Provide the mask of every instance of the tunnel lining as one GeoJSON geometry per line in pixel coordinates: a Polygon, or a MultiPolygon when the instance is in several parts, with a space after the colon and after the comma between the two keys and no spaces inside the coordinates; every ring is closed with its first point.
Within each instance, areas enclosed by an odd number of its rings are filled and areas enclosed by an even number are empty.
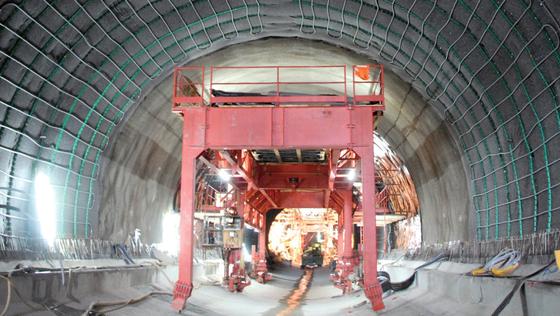
{"type": "MultiPolygon", "coordinates": [[[[62,220],[72,225],[60,224],[60,228],[68,228],[73,237],[90,237],[91,229],[89,214],[93,208],[95,185],[98,175],[102,149],[108,145],[110,136],[107,135],[115,132],[112,129],[123,119],[123,116],[134,103],[136,96],[142,96],[142,91],[131,89],[131,85],[149,89],[148,75],[144,74],[142,67],[131,73],[127,72],[128,67],[139,62],[134,59],[146,62],[140,66],[153,64],[153,68],[161,68],[161,72],[171,67],[175,57],[184,53],[179,51],[192,52],[202,47],[199,42],[194,42],[197,35],[216,33],[218,36],[210,40],[212,43],[220,42],[216,39],[221,38],[224,39],[226,34],[252,34],[266,37],[268,30],[265,28],[272,24],[274,18],[270,11],[276,7],[264,1],[233,8],[222,14],[211,14],[203,18],[194,19],[190,26],[201,29],[194,33],[192,41],[187,34],[183,39],[177,39],[177,43],[191,41],[194,45],[187,49],[176,49],[177,54],[164,64],[156,66],[156,59],[161,63],[164,55],[167,55],[166,48],[177,46],[169,34],[158,38],[154,35],[155,40],[150,44],[142,45],[138,52],[144,51],[149,57],[133,54],[134,58],[124,61],[122,72],[119,70],[107,86],[100,85],[98,78],[92,78],[91,88],[86,85],[81,89],[70,83],[84,76],[84,67],[96,69],[93,67],[97,63],[99,69],[98,76],[103,77],[103,70],[108,73],[114,73],[115,69],[109,65],[111,58],[104,60],[102,63],[98,57],[86,52],[82,58],[85,61],[74,66],[75,62],[69,54],[63,55],[60,60],[70,60],[72,71],[65,69],[62,65],[56,69],[52,69],[48,77],[57,78],[60,72],[70,72],[73,76],[68,75],[59,86],[54,84],[55,90],[57,90],[59,95],[58,101],[51,95],[57,92],[45,89],[44,82],[36,93],[37,95],[28,114],[27,113],[28,105],[24,104],[25,99],[19,93],[12,95],[18,98],[3,102],[11,109],[5,109],[2,132],[2,148],[12,155],[8,161],[2,160],[3,165],[9,165],[9,173],[3,172],[4,177],[7,178],[7,188],[8,186],[5,211],[8,216],[19,216],[21,218],[26,216],[12,215],[11,212],[15,208],[30,209],[30,202],[25,202],[25,198],[16,195],[16,192],[25,192],[26,184],[33,180],[21,174],[32,175],[32,170],[44,162],[50,169],[56,168],[55,177],[60,169],[67,170],[63,173],[64,182],[55,184],[59,190],[62,189],[63,212],[67,205],[70,212],[62,220]],[[236,26],[235,30],[231,30],[220,37],[219,30],[230,22],[219,22],[219,17],[228,15],[230,13],[232,18],[231,26],[236,26]],[[50,156],[44,148],[51,148],[50,145],[32,145],[34,136],[44,143],[51,138],[56,139],[50,156]],[[74,92],[80,92],[70,106],[64,105],[66,100],[60,94],[68,95],[74,92]],[[31,118],[41,118],[42,123],[37,131],[38,125],[28,123],[31,118]],[[53,111],[49,113],[42,113],[41,104],[50,105],[53,111]],[[112,98],[99,95],[96,101],[95,97],[87,93],[102,91],[112,98]],[[236,25],[246,20],[248,22],[248,28],[239,28],[236,25]],[[127,103],[121,99],[127,91],[131,94],[127,103]],[[94,157],[93,166],[86,165],[85,161],[94,157]],[[72,123],[72,117],[77,121],[84,121],[81,126],[72,123]],[[133,80],[125,80],[120,75],[126,73],[133,80]],[[151,55],[149,51],[157,51],[156,46],[162,46],[158,53],[151,55]],[[19,116],[24,115],[23,128],[18,126],[22,119],[19,116]],[[234,16],[234,13],[245,11],[246,15],[234,16]],[[61,152],[69,152],[70,157],[62,157],[61,152]],[[172,43],[164,47],[163,43],[164,40],[172,43]],[[76,158],[82,161],[79,164],[73,164],[76,158]],[[15,144],[10,147],[8,144],[16,139],[15,144]],[[251,22],[263,23],[256,27],[251,22]],[[119,89],[113,81],[123,86],[119,89]],[[218,24],[205,23],[215,20],[218,24]],[[97,107],[105,106],[103,110],[97,110],[97,107]],[[63,112],[69,112],[63,116],[58,115],[63,112]],[[144,82],[137,78],[146,77],[144,82]],[[267,24],[267,18],[271,18],[270,24],[267,24]],[[58,129],[58,136],[53,129],[58,129]],[[38,147],[33,154],[33,147],[38,147]],[[69,137],[69,133],[76,137],[69,137]],[[46,136],[46,140],[39,137],[46,136]],[[86,146],[83,142],[90,143],[86,146]],[[25,137],[23,133],[31,137],[25,137]],[[34,161],[30,164],[28,160],[34,161]]],[[[516,112],[513,116],[518,125],[507,126],[510,121],[504,119],[509,114],[504,106],[504,114],[491,99],[489,108],[487,108],[481,96],[487,95],[488,89],[482,89],[485,86],[485,81],[478,84],[472,83],[479,80],[478,75],[471,76],[470,80],[468,72],[465,75],[461,69],[466,56],[460,62],[457,60],[454,66],[451,65],[453,58],[447,63],[437,63],[442,57],[449,56],[449,48],[445,54],[442,49],[438,47],[435,59],[430,63],[439,66],[432,76],[433,69],[430,70],[426,66],[440,40],[444,40],[444,36],[439,36],[446,26],[441,27],[434,39],[428,35],[429,30],[419,32],[417,27],[412,34],[419,34],[407,63],[403,65],[406,73],[411,74],[406,70],[415,65],[420,69],[412,79],[418,90],[424,92],[426,97],[431,98],[429,86],[442,80],[437,77],[445,75],[445,78],[454,78],[458,73],[462,77],[463,91],[468,92],[471,100],[479,100],[483,102],[473,102],[473,111],[462,112],[457,106],[458,119],[452,119],[453,115],[450,108],[440,101],[443,107],[443,116],[452,120],[449,123],[454,126],[459,142],[462,144],[471,174],[473,197],[477,215],[477,239],[496,239],[503,236],[509,236],[516,233],[523,236],[527,232],[543,230],[550,231],[553,224],[552,213],[560,207],[556,207],[551,193],[558,185],[551,185],[554,180],[551,175],[558,166],[554,152],[548,152],[547,145],[551,147],[558,142],[558,133],[548,134],[543,126],[553,128],[554,118],[550,119],[553,113],[556,113],[556,124],[560,125],[560,117],[556,103],[556,91],[551,88],[559,77],[549,73],[550,81],[547,78],[547,72],[541,71],[542,66],[548,63],[553,51],[558,65],[558,50],[551,50],[550,53],[538,61],[530,54],[530,58],[522,57],[526,49],[533,45],[525,45],[518,55],[520,59],[529,60],[532,66],[522,78],[522,63],[515,58],[511,65],[516,71],[516,78],[513,83],[518,82],[513,90],[510,89],[507,96],[497,103],[512,104],[516,112]],[[532,105],[539,100],[542,93],[547,90],[551,96],[552,107],[549,113],[539,116],[538,108],[532,105]],[[535,71],[539,73],[540,81],[544,83],[545,89],[529,99],[532,85],[526,82],[539,80],[532,78],[535,71]],[[520,87],[523,87],[524,98],[528,100],[522,108],[518,108],[514,102],[520,87]],[[414,59],[414,54],[424,51],[426,58],[421,66],[410,62],[414,59]],[[432,44],[430,53],[418,46],[424,40],[432,44]],[[527,106],[535,118],[532,120],[525,116],[522,118],[521,115],[526,113],[527,106]],[[506,224],[506,234],[493,227],[506,224]],[[480,108],[484,115],[477,114],[474,104],[481,103],[480,108]],[[532,214],[528,215],[523,212],[524,207],[532,210],[532,214]],[[543,221],[536,221],[546,215],[546,225],[542,226],[543,221]],[[539,181],[539,176],[544,174],[545,182],[539,181]],[[527,133],[525,122],[532,125],[527,133]],[[449,73],[454,73],[452,77],[446,71],[450,68],[455,70],[449,73]],[[542,154],[542,162],[534,153],[542,154]],[[519,219],[527,217],[527,225],[519,219]],[[515,137],[522,140],[513,145],[515,137]],[[499,170],[505,171],[503,176],[497,174],[499,170]],[[517,204],[517,214],[511,208],[517,204]],[[501,135],[493,133],[499,129],[501,130],[501,135]],[[465,118],[466,112],[469,112],[470,119],[465,118]],[[532,133],[537,130],[540,135],[536,136],[532,133]],[[546,205],[546,210],[542,210],[542,205],[546,205]],[[503,213],[507,216],[504,223],[503,213]],[[420,89],[418,87],[423,85],[426,88],[420,89]],[[512,225],[517,220],[519,225],[512,225]],[[513,180],[509,180],[513,173],[513,180]],[[477,134],[472,131],[476,129],[477,134]],[[495,119],[492,114],[495,112],[495,119]],[[526,187],[530,188],[527,192],[526,187]]],[[[376,17],[388,20],[384,38],[371,33],[369,39],[383,40],[383,44],[375,43],[383,60],[391,64],[399,63],[399,58],[394,57],[398,55],[403,55],[406,60],[406,54],[403,43],[413,44],[409,38],[409,29],[412,29],[413,20],[409,19],[417,14],[412,14],[414,12],[394,3],[389,6],[387,0],[382,8],[376,7],[376,17]],[[393,36],[398,33],[390,29],[406,23],[405,32],[400,37],[393,36]],[[382,53],[391,48],[396,53],[389,58],[382,53]],[[378,16],[379,11],[385,13],[378,16]]],[[[359,3],[365,6],[367,4],[357,1],[344,2],[345,4],[352,3],[339,12],[342,12],[338,20],[335,17],[328,16],[328,24],[341,25],[340,32],[344,44],[362,37],[355,24],[363,22],[359,12],[366,14],[361,5],[359,8],[352,6],[359,3]],[[346,20],[346,17],[354,15],[357,19],[346,20]],[[358,9],[358,14],[348,8],[358,9]],[[344,31],[345,27],[351,30],[344,31]]],[[[299,8],[295,5],[292,9],[297,13],[298,8],[301,15],[291,15],[294,18],[286,25],[287,29],[297,29],[299,25],[299,32],[306,28],[304,22],[321,21],[321,17],[314,15],[306,15],[320,6],[313,2],[298,2],[299,8]]],[[[20,82],[16,86],[26,86],[24,94],[28,96],[34,96],[33,86],[40,77],[37,74],[40,73],[38,70],[29,71],[20,79],[28,82],[26,85],[20,82]]],[[[315,34],[301,34],[304,37],[311,37],[330,41],[331,43],[341,43],[339,39],[330,39],[328,34],[318,34],[322,32],[316,30],[331,30],[315,24],[315,34]]],[[[61,49],[60,46],[69,46],[70,43],[58,46],[50,39],[43,45],[43,49],[50,54],[54,54],[61,49]]],[[[151,32],[150,25],[160,19],[161,13],[154,13],[152,22],[140,22],[146,25],[135,30],[146,28],[151,32]]],[[[9,229],[3,233],[14,234],[23,234],[26,231],[25,225],[16,226],[13,231],[9,229]]],[[[121,48],[124,51],[130,41],[124,40],[122,46],[115,46],[113,51],[106,56],[113,55],[115,59],[124,57],[112,54],[121,48]]],[[[520,21],[530,12],[533,15],[534,23],[542,23],[541,21],[536,21],[536,15],[532,6],[521,13],[523,18],[518,17],[520,21]]],[[[553,40],[551,41],[547,29],[543,29],[546,36],[542,41],[547,42],[555,48],[553,40]]],[[[500,79],[504,87],[509,87],[510,77],[500,79]]],[[[31,17],[40,17],[42,13],[33,13],[39,9],[29,9],[31,17]]],[[[503,4],[498,7],[508,7],[511,12],[517,12],[517,7],[503,4]]],[[[74,21],[77,18],[76,14],[82,10],[78,8],[67,21],[74,21]]],[[[497,79],[500,67],[491,59],[497,79]]],[[[7,20],[20,20],[14,10],[7,20]]],[[[524,32],[514,29],[518,39],[523,40],[524,32]]],[[[455,108],[457,99],[449,95],[446,96],[455,108]]],[[[36,54],[28,65],[40,64],[36,61],[40,54],[36,54]]],[[[438,5],[433,7],[442,14],[448,11],[438,5]]],[[[144,12],[152,9],[147,7],[136,10],[140,16],[144,12]]],[[[64,32],[69,23],[64,23],[56,32],[64,32]]],[[[13,60],[9,66],[5,59],[3,70],[13,67],[13,60]]],[[[116,24],[112,30],[106,31],[118,33],[120,27],[116,24]]],[[[4,70],[3,79],[5,84],[7,80],[4,76],[9,77],[7,70],[4,70]]],[[[83,50],[79,45],[80,39],[71,44],[83,50]]],[[[102,20],[110,6],[103,10],[103,15],[98,17],[102,20]]],[[[97,43],[101,48],[107,45],[103,40],[97,43]]],[[[270,26],[270,35],[276,31],[274,26],[270,26]]],[[[125,26],[128,19],[116,23],[125,26]]],[[[507,70],[502,72],[506,75],[511,67],[501,67],[507,70]]],[[[500,18],[506,19],[503,11],[500,11],[500,18]]],[[[437,102],[433,103],[434,107],[442,109],[437,102]]],[[[202,1],[197,1],[192,6],[201,5],[202,1]]],[[[378,26],[375,19],[371,24],[373,27],[378,26]]],[[[496,52],[499,52],[502,47],[499,43],[496,52]]],[[[459,4],[456,2],[453,4],[453,10],[459,4]]],[[[512,49],[503,56],[511,55],[512,49]]],[[[458,94],[461,87],[454,88],[458,94]]],[[[367,28],[363,29],[367,39],[367,28]]],[[[454,24],[453,14],[449,15],[454,24]]],[[[508,41],[503,41],[509,49],[508,41]]],[[[26,28],[33,26],[28,22],[26,28]]],[[[532,30],[527,23],[527,30],[532,30]]],[[[545,20],[546,14],[540,17],[545,20]]],[[[5,12],[6,6],[0,11],[5,12]]],[[[448,40],[444,45],[450,45],[448,40]]],[[[58,43],[65,43],[59,39],[58,43]]],[[[431,15],[429,13],[424,21],[431,15]]],[[[18,51],[14,47],[12,51],[18,51]]],[[[94,23],[89,25],[92,28],[94,23]]],[[[532,44],[537,42],[527,42],[532,44]]],[[[189,26],[185,29],[190,30],[189,26]]],[[[464,68],[467,68],[466,62],[464,68]]],[[[492,2],[496,6],[496,2],[492,2]]]]}

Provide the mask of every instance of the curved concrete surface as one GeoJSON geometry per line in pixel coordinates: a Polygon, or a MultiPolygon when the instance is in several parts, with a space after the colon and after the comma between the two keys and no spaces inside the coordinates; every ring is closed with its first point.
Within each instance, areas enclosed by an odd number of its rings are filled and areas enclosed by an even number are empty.
{"type": "MultiPolygon", "coordinates": [[[[265,285],[253,283],[241,293],[230,293],[225,287],[196,284],[183,315],[230,316],[287,315],[301,316],[324,315],[375,315],[362,291],[357,291],[344,296],[328,280],[328,271],[324,268],[315,269],[306,289],[297,298],[293,295],[303,274],[302,270],[277,265],[273,271],[274,279],[265,285]]],[[[157,268],[145,260],[144,267],[135,266],[90,269],[86,268],[75,269],[62,284],[59,270],[32,277],[26,274],[13,276],[12,281],[19,294],[13,296],[7,315],[80,315],[95,302],[124,302],[143,296],[150,291],[169,292],[173,287],[169,280],[176,276],[176,267],[157,268]],[[20,294],[27,300],[21,301],[20,294]]],[[[378,315],[487,315],[492,313],[517,281],[505,278],[479,278],[464,276],[465,272],[476,266],[444,262],[419,271],[415,281],[407,290],[384,294],[386,308],[378,315]]],[[[540,281],[558,279],[559,275],[557,271],[544,277],[534,277],[526,290],[526,307],[529,315],[554,315],[560,306],[560,302],[556,299],[560,292],[556,285],[546,284],[540,281]]],[[[171,297],[167,295],[154,295],[144,300],[126,305],[120,303],[107,306],[102,310],[112,310],[108,315],[178,315],[171,307],[171,297]]],[[[411,276],[413,268],[424,262],[402,261],[395,265],[388,262],[385,268],[396,282],[411,276]]],[[[502,315],[522,315],[522,302],[516,295],[504,311],[502,315]]],[[[527,274],[535,270],[537,266],[526,265],[518,275],[527,274]]],[[[0,282],[0,292],[5,291],[6,282],[0,282]]]]}
{"type": "Polygon", "coordinates": [[[413,172],[421,200],[425,243],[458,239],[493,239],[551,230],[560,223],[558,191],[560,153],[554,149],[560,147],[560,113],[558,101],[560,70],[558,3],[553,1],[418,1],[398,2],[385,0],[295,1],[252,0],[248,1],[121,1],[21,1],[0,5],[1,94],[0,161],[2,236],[25,238],[40,236],[34,220],[33,180],[39,171],[49,174],[57,198],[58,236],[75,238],[106,237],[121,238],[139,216],[157,225],[143,228],[147,237],[158,238],[158,213],[169,206],[169,193],[176,184],[169,174],[176,174],[176,138],[134,133],[131,128],[150,128],[140,123],[152,116],[152,128],[175,130],[179,123],[168,123],[164,113],[146,111],[136,124],[129,116],[142,100],[165,99],[155,87],[170,74],[173,66],[193,61],[227,46],[273,36],[309,38],[363,53],[367,58],[381,62],[395,72],[390,111],[380,127],[413,172]],[[126,142],[145,149],[140,156],[106,149],[120,147],[126,142]],[[155,168],[145,158],[160,162],[155,168]],[[138,197],[138,204],[127,201],[138,197]],[[469,181],[464,181],[465,168],[469,181]]]}
{"type": "MultiPolygon", "coordinates": [[[[180,135],[182,120],[170,112],[172,80],[169,76],[158,85],[142,100],[118,133],[119,137],[104,155],[106,162],[101,171],[101,202],[99,234],[103,238],[120,240],[137,227],[145,232],[150,241],[161,237],[160,228],[161,212],[170,209],[178,181],[180,168],[180,135]]],[[[425,224],[423,231],[424,240],[429,243],[451,240],[470,240],[474,227],[469,212],[470,204],[468,196],[467,174],[457,146],[443,121],[410,86],[391,72],[387,70],[385,92],[387,109],[377,129],[403,158],[417,186],[420,203],[420,213],[425,224]]],[[[364,64],[370,62],[369,58],[324,43],[298,39],[266,39],[228,47],[192,62],[191,65],[220,66],[272,65],[344,65],[364,64]]],[[[218,78],[220,82],[234,82],[240,78],[218,78]]],[[[342,80],[337,74],[333,74],[332,80],[342,80]]]]}

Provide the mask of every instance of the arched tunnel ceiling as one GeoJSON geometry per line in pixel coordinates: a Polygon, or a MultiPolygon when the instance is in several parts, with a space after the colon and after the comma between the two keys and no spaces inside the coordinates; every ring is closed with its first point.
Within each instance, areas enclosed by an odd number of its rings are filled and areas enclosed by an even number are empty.
{"type": "MultiPolygon", "coordinates": [[[[157,224],[162,214],[153,210],[169,210],[180,172],[182,119],[169,111],[171,102],[172,77],[168,77],[151,90],[135,108],[119,130],[119,138],[104,152],[104,162],[99,180],[101,201],[99,234],[114,239],[122,238],[128,232],[139,226],[148,234],[158,237],[161,226],[157,224]],[[133,210],[135,212],[113,212],[120,209],[133,210]]],[[[388,70],[385,74],[386,110],[376,129],[387,138],[406,162],[417,185],[422,207],[422,218],[427,222],[425,235],[428,240],[469,239],[469,201],[466,174],[459,150],[442,120],[409,85],[388,70]]],[[[335,63],[350,65],[367,63],[369,59],[342,48],[319,42],[299,39],[271,38],[234,45],[192,61],[192,65],[234,66],[255,65],[322,65],[335,63]]],[[[250,81],[266,81],[268,73],[253,71],[250,81]]],[[[239,77],[217,78],[214,74],[216,81],[223,82],[248,81],[239,77]]],[[[294,73],[283,74],[283,80],[293,81],[304,73],[298,72],[294,73]]],[[[329,81],[343,81],[340,71],[329,74],[329,81]]],[[[343,93],[342,87],[331,87],[328,93],[343,93]]],[[[308,93],[318,93],[314,89],[323,87],[312,87],[308,93]]],[[[246,92],[245,88],[231,87],[246,92]]],[[[328,126],[316,126],[320,129],[328,126]]]]}
{"type": "MultiPolygon", "coordinates": [[[[100,197],[97,184],[104,150],[120,138],[116,131],[139,101],[171,72],[172,68],[229,45],[272,36],[309,38],[344,47],[385,64],[428,100],[429,108],[445,121],[467,167],[472,204],[473,232],[478,239],[490,239],[551,230],[558,226],[558,196],[560,111],[557,103],[560,77],[559,26],[554,18],[560,11],[557,2],[546,1],[386,1],[267,1],[263,0],[197,1],[162,0],[158,1],[20,1],[0,6],[1,92],[0,169],[3,228],[2,235],[32,237],[32,182],[37,169],[48,171],[54,184],[60,211],[59,234],[72,237],[91,237],[100,197]]],[[[435,152],[419,160],[436,164],[435,152]]],[[[115,212],[133,212],[116,208],[115,212]]]]}

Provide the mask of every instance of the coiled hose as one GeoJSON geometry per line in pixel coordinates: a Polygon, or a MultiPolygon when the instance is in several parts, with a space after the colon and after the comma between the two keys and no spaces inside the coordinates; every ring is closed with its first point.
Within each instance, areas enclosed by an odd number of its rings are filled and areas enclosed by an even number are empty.
{"type": "Polygon", "coordinates": [[[421,269],[440,261],[448,260],[448,257],[442,253],[423,264],[415,268],[413,273],[410,277],[405,280],[400,282],[392,283],[389,273],[385,271],[377,271],[378,278],[378,282],[379,281],[383,291],[384,292],[391,290],[396,291],[401,291],[406,289],[412,285],[415,279],[417,272],[421,269]]]}
{"type": "Polygon", "coordinates": [[[473,276],[483,276],[490,275],[498,277],[502,277],[510,275],[513,272],[519,267],[519,262],[521,258],[521,255],[519,251],[512,249],[507,248],[502,250],[495,256],[491,259],[483,266],[479,268],[473,270],[469,273],[473,276]]]}

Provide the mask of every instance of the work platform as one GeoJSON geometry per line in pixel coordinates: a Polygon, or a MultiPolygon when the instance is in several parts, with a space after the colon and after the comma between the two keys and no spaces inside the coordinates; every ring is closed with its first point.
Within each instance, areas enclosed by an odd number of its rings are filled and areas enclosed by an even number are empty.
{"type": "MultiPolygon", "coordinates": [[[[227,176],[231,188],[221,199],[222,210],[232,216],[238,216],[261,230],[258,253],[253,258],[260,280],[264,282],[269,279],[265,259],[266,212],[272,209],[287,208],[331,208],[339,212],[339,264],[333,281],[347,293],[352,286],[349,276],[355,272],[354,267],[363,259],[364,273],[360,282],[375,311],[383,308],[381,289],[377,280],[376,217],[379,207],[376,203],[375,170],[373,155],[373,135],[375,120],[384,111],[383,67],[379,65],[362,65],[350,67],[350,77],[346,65],[338,66],[294,66],[210,67],[207,72],[204,67],[182,67],[176,69],[174,76],[173,111],[184,117],[180,203],[181,215],[180,232],[179,277],[174,294],[173,307],[182,310],[192,290],[193,226],[194,212],[202,206],[196,200],[195,172],[197,159],[203,162],[210,171],[227,176]],[[362,244],[359,252],[354,251],[352,245],[353,216],[359,210],[362,217],[362,244]],[[356,188],[355,183],[360,183],[361,191],[356,188]]],[[[228,276],[230,289],[239,291],[247,285],[242,258],[229,259],[234,268],[228,276]]],[[[209,210],[217,205],[205,205],[209,210]]]]}

